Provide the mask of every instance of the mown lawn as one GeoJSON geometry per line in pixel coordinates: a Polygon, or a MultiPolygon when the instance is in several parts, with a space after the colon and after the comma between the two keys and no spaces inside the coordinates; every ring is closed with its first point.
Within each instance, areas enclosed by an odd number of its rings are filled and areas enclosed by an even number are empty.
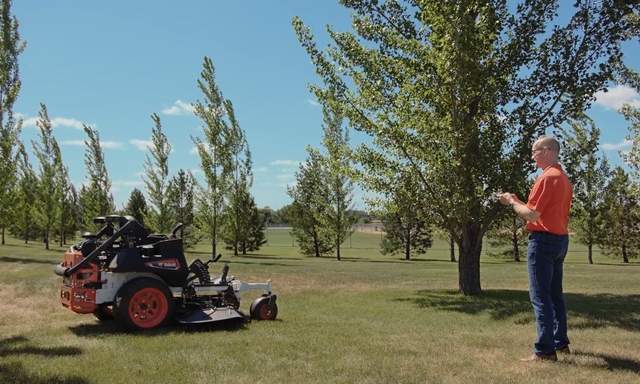
{"type": "MultiPolygon", "coordinates": [[[[357,244],[370,247],[345,248],[340,263],[331,257],[311,258],[299,255],[295,246],[267,246],[255,254],[234,257],[224,250],[222,260],[230,264],[230,274],[253,283],[272,278],[279,305],[278,319],[273,322],[253,322],[243,327],[174,327],[152,332],[133,334],[120,333],[107,323],[99,324],[92,315],[77,315],[61,307],[57,298],[60,278],[52,273],[53,265],[59,262],[66,247],[44,251],[42,244],[25,245],[13,240],[0,247],[0,383],[425,383],[640,383],[640,262],[627,265],[595,254],[595,265],[587,265],[584,247],[572,246],[566,265],[565,289],[568,303],[573,356],[560,356],[559,363],[523,364],[517,359],[530,353],[536,331],[527,291],[526,265],[483,256],[481,270],[484,297],[465,298],[457,293],[457,264],[450,262],[445,241],[425,256],[407,262],[400,256],[382,256],[376,248],[380,234],[357,234],[357,244]]],[[[210,249],[203,245],[187,256],[208,259],[210,249]]],[[[246,310],[257,293],[247,292],[241,308],[246,310]]]]}

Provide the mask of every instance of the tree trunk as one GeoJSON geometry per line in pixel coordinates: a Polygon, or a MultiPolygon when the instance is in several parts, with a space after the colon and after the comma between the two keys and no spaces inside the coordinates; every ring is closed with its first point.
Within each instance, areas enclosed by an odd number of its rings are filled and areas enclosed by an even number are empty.
{"type": "Polygon", "coordinates": [[[588,246],[588,260],[589,264],[593,264],[592,253],[592,246],[590,243],[588,246]]]}
{"type": "Polygon", "coordinates": [[[629,261],[626,248],[626,244],[624,242],[622,245],[622,250],[623,262],[625,263],[629,263],[629,261]]]}
{"type": "Polygon", "coordinates": [[[480,281],[480,258],[482,247],[482,235],[477,231],[471,230],[467,230],[467,234],[463,233],[461,244],[459,244],[460,249],[459,264],[459,291],[466,296],[482,295],[482,291],[480,281]]]}
{"type": "Polygon", "coordinates": [[[315,257],[320,257],[319,248],[318,239],[318,235],[316,234],[317,235],[313,237],[314,243],[315,257]]]}
{"type": "Polygon", "coordinates": [[[405,260],[410,260],[410,245],[411,237],[410,230],[408,230],[407,233],[405,244],[405,260]]]}
{"type": "Polygon", "coordinates": [[[49,229],[46,229],[45,232],[45,249],[48,250],[50,249],[49,244],[49,229]]]}
{"type": "Polygon", "coordinates": [[[340,243],[338,239],[336,242],[336,256],[338,261],[342,260],[341,259],[340,248],[340,243]]]}
{"type": "Polygon", "coordinates": [[[455,242],[452,236],[450,236],[450,258],[451,262],[456,262],[455,251],[455,242]]]}
{"type": "Polygon", "coordinates": [[[513,232],[512,243],[513,241],[514,253],[514,258],[515,262],[520,262],[519,253],[518,236],[516,232],[513,232]]]}
{"type": "Polygon", "coordinates": [[[5,229],[3,226],[2,231],[2,243],[4,246],[5,242],[5,229]]]}

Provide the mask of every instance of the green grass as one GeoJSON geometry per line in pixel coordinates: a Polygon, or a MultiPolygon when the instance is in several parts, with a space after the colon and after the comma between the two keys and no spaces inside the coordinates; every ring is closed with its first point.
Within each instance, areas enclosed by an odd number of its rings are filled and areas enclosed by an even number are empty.
{"type": "MultiPolygon", "coordinates": [[[[584,248],[573,244],[566,265],[565,290],[569,308],[569,325],[574,355],[560,357],[559,363],[523,364],[517,359],[530,353],[536,330],[528,298],[526,264],[482,256],[481,274],[484,296],[469,298],[457,294],[457,263],[451,263],[445,241],[414,261],[404,261],[401,256],[382,256],[376,248],[380,234],[354,234],[352,241],[362,246],[344,249],[341,263],[330,257],[314,258],[300,256],[295,247],[268,245],[255,254],[235,257],[223,252],[231,274],[244,281],[259,282],[272,278],[279,305],[279,316],[275,322],[253,322],[241,328],[217,327],[174,327],[138,334],[120,334],[108,323],[100,324],[90,315],[77,315],[61,307],[57,298],[60,278],[52,273],[53,265],[61,260],[65,247],[45,251],[41,244],[23,246],[16,240],[0,247],[0,383],[212,383],[221,381],[232,383],[546,383],[628,383],[640,381],[640,296],[637,291],[640,263],[625,264],[595,254],[595,265],[588,265],[584,248]]],[[[187,257],[209,258],[210,249],[203,245],[187,257]]],[[[247,291],[241,309],[246,310],[256,294],[247,291]]]]}

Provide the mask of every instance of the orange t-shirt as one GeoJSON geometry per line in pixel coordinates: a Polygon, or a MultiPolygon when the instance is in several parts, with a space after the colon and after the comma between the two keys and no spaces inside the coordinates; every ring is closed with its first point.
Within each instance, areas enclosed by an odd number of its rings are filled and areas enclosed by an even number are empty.
{"type": "Polygon", "coordinates": [[[539,218],[533,223],[527,222],[526,229],[529,231],[542,231],[560,235],[564,235],[568,234],[568,217],[573,194],[571,182],[559,164],[548,166],[536,180],[529,195],[526,205],[529,209],[540,212],[539,218]]]}

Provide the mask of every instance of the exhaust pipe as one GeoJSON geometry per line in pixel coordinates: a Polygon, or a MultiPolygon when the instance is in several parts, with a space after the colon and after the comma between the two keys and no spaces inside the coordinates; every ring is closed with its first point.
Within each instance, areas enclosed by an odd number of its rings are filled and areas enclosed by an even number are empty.
{"type": "Polygon", "coordinates": [[[63,264],[59,264],[54,267],[54,273],[59,276],[64,277],[65,271],[66,273],[67,268],[62,265],[63,264]]]}

